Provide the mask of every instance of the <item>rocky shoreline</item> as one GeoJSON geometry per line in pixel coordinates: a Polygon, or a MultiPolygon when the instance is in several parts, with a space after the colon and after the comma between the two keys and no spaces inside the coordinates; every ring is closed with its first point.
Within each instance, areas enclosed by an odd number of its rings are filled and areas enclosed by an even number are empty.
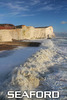
{"type": "Polygon", "coordinates": [[[0,42],[0,51],[5,50],[11,50],[15,48],[17,48],[17,46],[30,47],[36,47],[40,46],[41,43],[39,42],[23,42],[16,41],[12,42],[0,42]]]}

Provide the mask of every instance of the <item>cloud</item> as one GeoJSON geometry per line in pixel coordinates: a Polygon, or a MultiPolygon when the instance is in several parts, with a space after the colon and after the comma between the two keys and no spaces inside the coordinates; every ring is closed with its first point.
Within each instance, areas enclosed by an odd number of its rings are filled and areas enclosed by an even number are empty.
{"type": "MultiPolygon", "coordinates": [[[[8,12],[7,11],[5,11],[5,13],[0,13],[0,19],[2,17],[4,18],[4,15],[5,17],[12,17],[15,16],[15,17],[26,17],[26,16],[34,16],[36,14],[30,13],[29,11],[30,11],[30,8],[27,3],[27,5],[24,5],[22,6],[22,4],[25,4],[25,2],[20,2],[20,1],[17,1],[13,3],[13,2],[7,2],[8,3],[0,2],[0,4],[1,6],[0,6],[2,10],[2,7],[3,7],[7,9],[4,9],[4,10],[8,10],[8,12]],[[21,3],[23,3],[21,4],[21,3]]],[[[35,3],[37,3],[35,2],[35,3]]]]}
{"type": "Polygon", "coordinates": [[[52,0],[28,0],[28,3],[27,0],[18,0],[20,1],[16,0],[17,1],[13,0],[15,1],[12,0],[11,2],[0,2],[0,9],[2,9],[4,13],[3,14],[3,15],[0,15],[3,16],[4,15],[5,16],[9,15],[7,16],[11,17],[9,16],[16,16],[17,17],[19,15],[29,16],[28,15],[30,16],[30,14],[33,15],[35,15],[35,13],[39,13],[39,11],[60,11],[62,7],[61,5],[54,6],[56,5],[52,4],[54,3],[50,1],[52,0]]]}
{"type": "Polygon", "coordinates": [[[28,11],[29,10],[28,6],[21,6],[20,4],[14,3],[16,4],[10,3],[5,4],[11,9],[18,11],[28,11]]]}
{"type": "Polygon", "coordinates": [[[43,7],[42,6],[39,10],[41,11],[42,10],[50,11],[48,10],[54,10],[54,9],[51,5],[47,5],[43,7]]]}
{"type": "Polygon", "coordinates": [[[62,21],[61,24],[67,24],[67,22],[66,21],[62,21]]]}
{"type": "Polygon", "coordinates": [[[35,14],[21,14],[23,15],[18,15],[24,17],[31,16],[35,16],[35,14]]]}
{"type": "Polygon", "coordinates": [[[6,14],[0,14],[0,17],[2,17],[6,14]]]}
{"type": "Polygon", "coordinates": [[[58,11],[62,9],[64,7],[60,5],[61,6],[56,6],[52,4],[47,4],[42,7],[38,9],[40,10],[38,11],[54,11],[52,10],[57,11],[58,11]]]}
{"type": "Polygon", "coordinates": [[[45,5],[46,5],[50,2],[46,1],[42,3],[44,4],[45,5]]]}
{"type": "Polygon", "coordinates": [[[24,5],[24,0],[23,2],[21,1],[18,1],[14,2],[5,2],[7,3],[3,2],[0,2],[0,9],[1,9],[6,12],[3,12],[5,13],[0,14],[0,18],[1,16],[5,17],[3,16],[7,17],[9,16],[9,17],[13,16],[17,16],[18,15],[29,11],[30,10],[28,5],[24,5]]]}
{"type": "Polygon", "coordinates": [[[20,4],[24,4],[26,2],[22,1],[18,1],[15,3],[20,4]]]}
{"type": "Polygon", "coordinates": [[[10,12],[12,13],[4,14],[0,14],[0,19],[3,19],[4,15],[6,17],[10,16],[9,17],[15,16],[18,17],[26,17],[31,16],[35,16],[35,14],[21,14],[18,12],[10,12]]]}
{"type": "Polygon", "coordinates": [[[31,0],[30,5],[35,5],[40,3],[40,0],[31,0]]]}
{"type": "Polygon", "coordinates": [[[29,6],[25,5],[23,6],[21,5],[25,2],[21,2],[17,1],[19,2],[11,2],[3,3],[5,2],[0,2],[0,7],[3,7],[8,8],[12,10],[21,11],[28,11],[29,10],[29,6]]]}

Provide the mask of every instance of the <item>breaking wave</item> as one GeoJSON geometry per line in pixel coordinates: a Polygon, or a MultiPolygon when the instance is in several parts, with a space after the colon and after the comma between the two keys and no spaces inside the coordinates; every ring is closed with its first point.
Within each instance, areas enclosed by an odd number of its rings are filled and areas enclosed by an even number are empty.
{"type": "MultiPolygon", "coordinates": [[[[23,92],[24,90],[28,91],[33,90],[54,90],[52,89],[58,90],[55,88],[57,86],[53,85],[54,87],[51,87],[51,84],[53,84],[51,81],[53,80],[49,78],[52,78],[50,77],[54,78],[56,78],[51,75],[54,75],[55,76],[53,72],[56,72],[58,67],[55,66],[59,66],[63,63],[66,63],[67,57],[67,55],[66,57],[63,53],[62,55],[62,50],[60,48],[57,44],[57,41],[49,40],[44,40],[40,47],[40,49],[34,54],[29,58],[27,60],[24,64],[14,68],[12,72],[11,73],[7,75],[7,79],[1,84],[0,91],[0,98],[1,98],[0,100],[8,100],[7,98],[7,94],[6,94],[9,90],[13,90],[13,91],[17,90],[21,90],[23,92]],[[54,68],[52,71],[53,66],[54,68]],[[47,78],[48,75],[48,80],[47,78]]],[[[28,99],[24,99],[22,100],[26,100],[28,99]]],[[[14,100],[16,99],[11,99],[14,100]]],[[[34,100],[36,100],[35,98],[34,100]]]]}

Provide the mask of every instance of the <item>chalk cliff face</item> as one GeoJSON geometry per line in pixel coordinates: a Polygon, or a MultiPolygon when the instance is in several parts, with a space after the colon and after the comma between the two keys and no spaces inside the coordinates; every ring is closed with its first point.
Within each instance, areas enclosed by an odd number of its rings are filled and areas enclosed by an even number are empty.
{"type": "Polygon", "coordinates": [[[18,32],[17,31],[13,29],[9,30],[5,29],[6,30],[0,30],[0,42],[7,41],[12,41],[12,39],[18,39],[18,32]]]}
{"type": "Polygon", "coordinates": [[[53,32],[53,27],[51,26],[47,27],[45,27],[41,28],[43,27],[37,28],[35,28],[35,30],[34,37],[37,38],[50,38],[55,37],[55,34],[53,32]]]}
{"type": "Polygon", "coordinates": [[[0,31],[0,42],[7,41],[12,41],[14,39],[18,40],[29,39],[37,39],[46,38],[50,38],[55,37],[55,34],[53,32],[53,27],[52,26],[46,27],[39,27],[35,28],[31,26],[28,26],[28,27],[24,25],[20,25],[22,26],[17,26],[16,29],[4,29],[6,30],[2,29],[0,31]]]}

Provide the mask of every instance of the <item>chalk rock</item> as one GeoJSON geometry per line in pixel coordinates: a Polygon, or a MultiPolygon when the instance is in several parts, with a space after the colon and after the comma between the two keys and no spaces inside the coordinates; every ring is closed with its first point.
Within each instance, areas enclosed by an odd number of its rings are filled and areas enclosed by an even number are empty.
{"type": "MultiPolygon", "coordinates": [[[[16,28],[14,26],[11,26],[11,28],[15,28],[15,29],[9,29],[10,28],[9,26],[12,24],[7,25],[7,28],[5,30],[3,29],[0,30],[0,42],[5,42],[5,41],[12,41],[14,38],[15,40],[23,40],[23,39],[44,39],[44,38],[52,38],[55,37],[55,35],[53,31],[53,27],[52,26],[48,26],[48,27],[36,27],[36,28],[32,26],[25,26],[25,25],[16,26],[16,28]],[[7,29],[8,28],[8,29],[7,29]]],[[[4,24],[4,27],[6,27],[4,24]]]]}

